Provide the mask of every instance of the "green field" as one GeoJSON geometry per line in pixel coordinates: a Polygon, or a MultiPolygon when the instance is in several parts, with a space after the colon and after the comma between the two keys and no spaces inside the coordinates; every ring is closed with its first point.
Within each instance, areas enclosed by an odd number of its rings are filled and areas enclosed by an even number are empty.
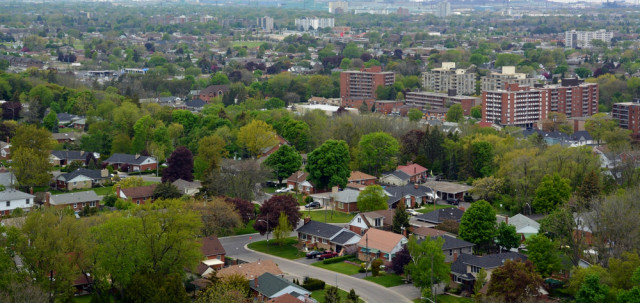
{"type": "Polygon", "coordinates": [[[303,217],[310,215],[312,220],[321,222],[325,222],[325,211],[326,213],[326,223],[347,223],[351,221],[356,214],[348,214],[337,211],[325,210],[318,210],[314,211],[303,211],[303,217]]]}
{"type": "Polygon", "coordinates": [[[341,262],[330,264],[325,264],[321,261],[310,264],[313,266],[322,268],[340,273],[347,275],[353,275],[357,274],[360,267],[359,267],[355,265],[343,262],[341,262]]]}
{"type": "Polygon", "coordinates": [[[255,224],[255,220],[250,220],[247,224],[241,227],[234,230],[234,231],[236,235],[240,235],[253,234],[258,232],[253,227],[254,222],[255,224]]]}
{"type": "MultiPolygon", "coordinates": [[[[325,298],[326,288],[323,290],[317,290],[312,292],[311,294],[311,298],[315,299],[319,302],[325,302],[325,298]]],[[[342,298],[341,302],[345,302],[348,294],[348,292],[338,288],[338,292],[341,298],[342,298]]],[[[365,302],[361,299],[357,300],[360,302],[365,302]]]]}
{"type": "Polygon", "coordinates": [[[381,272],[381,275],[377,277],[369,276],[364,279],[375,283],[376,283],[385,287],[391,287],[405,284],[404,281],[403,277],[393,274],[382,274],[381,272]]]}
{"type": "Polygon", "coordinates": [[[297,243],[297,239],[293,237],[286,239],[285,243],[281,246],[277,245],[272,239],[270,239],[267,247],[267,240],[253,242],[248,244],[248,248],[264,253],[269,254],[287,259],[296,259],[304,257],[306,254],[298,250],[295,246],[297,243]]]}
{"type": "Polygon", "coordinates": [[[257,47],[266,42],[258,41],[234,41],[236,42],[232,42],[232,47],[242,47],[246,46],[248,48],[257,48],[257,47]]]}

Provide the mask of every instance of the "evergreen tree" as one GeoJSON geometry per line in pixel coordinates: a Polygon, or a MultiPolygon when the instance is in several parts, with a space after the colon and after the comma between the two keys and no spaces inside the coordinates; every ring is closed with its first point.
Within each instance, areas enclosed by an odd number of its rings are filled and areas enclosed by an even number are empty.
{"type": "Polygon", "coordinates": [[[409,217],[406,211],[405,210],[405,205],[406,204],[401,201],[400,201],[397,206],[393,217],[392,226],[392,230],[393,232],[398,234],[402,234],[402,228],[406,229],[410,227],[409,221],[409,217]]]}

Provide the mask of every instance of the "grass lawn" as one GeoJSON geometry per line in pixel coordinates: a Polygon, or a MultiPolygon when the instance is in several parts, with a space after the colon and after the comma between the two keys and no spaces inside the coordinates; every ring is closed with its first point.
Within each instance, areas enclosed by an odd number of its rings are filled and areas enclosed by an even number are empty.
{"type": "Polygon", "coordinates": [[[271,238],[267,247],[267,240],[253,242],[248,245],[248,248],[264,253],[269,254],[291,260],[301,258],[306,254],[298,250],[295,246],[297,244],[297,240],[294,236],[286,239],[285,243],[281,246],[277,245],[271,238]]]}
{"type": "Polygon", "coordinates": [[[384,274],[377,277],[369,276],[364,279],[375,283],[376,283],[385,287],[391,287],[405,284],[402,277],[398,275],[392,274],[384,274]]]}
{"type": "MultiPolygon", "coordinates": [[[[315,299],[319,302],[325,302],[325,298],[326,288],[323,290],[317,290],[312,292],[311,294],[311,298],[315,299]]],[[[338,292],[341,298],[342,298],[341,302],[347,301],[346,300],[348,293],[348,292],[338,288],[338,292]]],[[[361,299],[357,300],[360,302],[365,302],[361,299]]]]}
{"type": "MultiPolygon", "coordinates": [[[[415,209],[417,212],[422,213],[426,213],[430,212],[434,210],[434,208],[432,204],[430,204],[425,207],[419,209],[415,209]]],[[[455,207],[452,205],[436,205],[436,209],[450,208],[455,207]]]]}
{"type": "Polygon", "coordinates": [[[255,224],[255,220],[250,220],[245,226],[235,229],[235,234],[238,235],[243,235],[257,233],[257,232],[253,227],[254,222],[255,224]]]}
{"type": "Polygon", "coordinates": [[[303,218],[310,214],[312,220],[321,222],[325,222],[325,211],[326,213],[326,223],[347,223],[351,221],[356,214],[349,214],[337,211],[333,211],[333,215],[331,210],[317,210],[315,211],[307,211],[303,212],[303,218]]]}
{"type": "Polygon", "coordinates": [[[321,261],[313,263],[310,265],[333,271],[348,275],[353,275],[357,274],[360,267],[359,267],[355,265],[343,262],[341,262],[330,264],[325,264],[321,261]]]}
{"type": "MultiPolygon", "coordinates": [[[[459,297],[448,295],[438,295],[437,298],[437,302],[442,303],[470,303],[474,302],[471,299],[459,297]]],[[[416,299],[412,301],[415,303],[420,303],[424,302],[420,299],[416,299]]]]}
{"type": "Polygon", "coordinates": [[[246,46],[248,48],[257,48],[257,47],[266,42],[260,41],[236,41],[232,42],[232,47],[242,47],[246,46]]]}
{"type": "Polygon", "coordinates": [[[113,186],[108,186],[104,187],[101,187],[93,188],[94,192],[98,195],[107,195],[111,193],[115,193],[113,191],[113,186]]]}
{"type": "MultiPolygon", "coordinates": [[[[72,300],[73,303],[90,303],[91,301],[91,295],[84,295],[82,296],[74,296],[72,300]]],[[[115,302],[115,300],[111,296],[110,302],[115,302]]]]}

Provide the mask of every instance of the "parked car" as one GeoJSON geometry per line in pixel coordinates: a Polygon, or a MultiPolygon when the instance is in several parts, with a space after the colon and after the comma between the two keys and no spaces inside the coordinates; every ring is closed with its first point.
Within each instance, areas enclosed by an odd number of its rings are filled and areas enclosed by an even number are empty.
{"type": "Polygon", "coordinates": [[[459,205],[460,200],[459,199],[449,198],[451,199],[447,199],[447,203],[453,205],[459,205]]]}
{"type": "Polygon", "coordinates": [[[312,208],[310,209],[316,208],[320,208],[321,206],[319,202],[318,202],[315,201],[311,202],[305,205],[305,208],[312,208]]]}
{"type": "Polygon", "coordinates": [[[409,215],[414,216],[420,215],[421,214],[413,209],[407,209],[405,210],[409,215]]]}
{"type": "Polygon", "coordinates": [[[334,252],[328,252],[318,256],[318,259],[321,260],[327,259],[335,257],[339,256],[338,255],[338,253],[334,252]]]}
{"type": "Polygon", "coordinates": [[[311,251],[306,254],[306,258],[311,259],[315,258],[320,255],[327,253],[326,251],[311,251]]]}
{"type": "Polygon", "coordinates": [[[277,193],[286,193],[290,191],[290,188],[286,187],[284,187],[275,191],[277,193]]]}

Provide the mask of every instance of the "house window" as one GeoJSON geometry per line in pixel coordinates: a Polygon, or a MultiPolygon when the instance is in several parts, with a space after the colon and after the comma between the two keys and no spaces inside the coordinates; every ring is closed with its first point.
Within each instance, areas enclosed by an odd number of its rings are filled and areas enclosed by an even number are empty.
{"type": "Polygon", "coordinates": [[[479,273],[480,269],[479,267],[475,266],[472,265],[471,268],[471,272],[474,273],[479,273]]]}
{"type": "Polygon", "coordinates": [[[327,239],[323,238],[322,241],[323,244],[327,244],[328,243],[327,239]]]}
{"type": "Polygon", "coordinates": [[[6,201],[6,207],[10,207],[10,203],[11,205],[10,201],[6,201]]]}
{"type": "Polygon", "coordinates": [[[302,240],[307,240],[307,235],[305,234],[301,234],[300,236],[302,240]]]}
{"type": "Polygon", "coordinates": [[[139,205],[140,205],[140,200],[136,200],[136,204],[139,205]]]}
{"type": "Polygon", "coordinates": [[[73,206],[74,209],[76,209],[78,205],[76,204],[78,203],[74,203],[73,206]]]}
{"type": "Polygon", "coordinates": [[[216,259],[221,260],[221,256],[219,254],[218,256],[217,254],[216,259]]]}
{"type": "Polygon", "coordinates": [[[357,219],[358,224],[359,223],[361,223],[361,219],[359,216],[357,219]]]}
{"type": "Polygon", "coordinates": [[[78,183],[74,181],[73,184],[74,186],[78,183]]]}
{"type": "Polygon", "coordinates": [[[93,202],[90,202],[89,206],[90,204],[90,207],[95,207],[96,206],[96,202],[95,201],[91,201],[93,202]]]}
{"type": "Polygon", "coordinates": [[[26,204],[30,204],[30,200],[28,197],[26,200],[26,204]]]}
{"type": "Polygon", "coordinates": [[[339,202],[338,207],[338,208],[343,209],[344,209],[344,203],[343,202],[339,202]]]}
{"type": "Polygon", "coordinates": [[[449,251],[449,255],[452,256],[453,255],[453,251],[451,248],[449,251]]]}
{"type": "Polygon", "coordinates": [[[375,219],[375,223],[374,221],[376,227],[378,227],[382,226],[382,219],[380,218],[375,219]]]}

